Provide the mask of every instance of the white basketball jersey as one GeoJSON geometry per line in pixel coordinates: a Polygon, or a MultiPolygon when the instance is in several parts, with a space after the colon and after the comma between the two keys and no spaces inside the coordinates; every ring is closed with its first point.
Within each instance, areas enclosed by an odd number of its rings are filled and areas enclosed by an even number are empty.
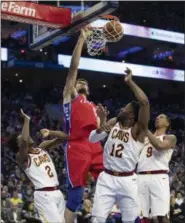
{"type": "MultiPolygon", "coordinates": [[[[169,162],[171,158],[173,151],[173,149],[159,151],[154,148],[149,141],[148,137],[146,137],[145,140],[144,148],[141,153],[137,169],[137,172],[145,171],[160,170],[169,170],[169,162]]],[[[155,138],[161,139],[159,140],[163,141],[165,135],[160,135],[162,136],[158,136],[155,138]]]]}
{"type": "Polygon", "coordinates": [[[59,185],[57,174],[52,160],[49,154],[44,150],[37,148],[33,150],[33,153],[29,153],[29,159],[28,166],[25,170],[25,172],[28,177],[34,185],[35,189],[40,189],[46,187],[54,187],[59,185]]]}
{"type": "Polygon", "coordinates": [[[104,167],[109,170],[120,172],[129,172],[134,170],[139,159],[139,155],[144,145],[144,144],[134,140],[131,133],[131,128],[121,128],[118,122],[112,129],[109,135],[106,143],[104,147],[104,167]]]}

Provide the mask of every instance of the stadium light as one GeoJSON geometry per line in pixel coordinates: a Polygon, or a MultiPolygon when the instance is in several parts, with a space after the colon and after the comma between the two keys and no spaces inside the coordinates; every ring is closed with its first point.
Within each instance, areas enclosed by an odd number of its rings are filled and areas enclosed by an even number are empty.
{"type": "MultiPolygon", "coordinates": [[[[80,60],[79,69],[83,70],[87,70],[97,72],[109,73],[114,74],[123,75],[125,69],[128,67],[133,71],[133,75],[141,77],[152,78],[168,80],[184,82],[184,71],[180,70],[164,68],[150,66],[146,66],[127,63],[109,61],[105,60],[94,59],[81,57],[80,60]]],[[[59,65],[63,65],[64,67],[69,68],[71,60],[71,56],[59,54],[58,57],[58,63],[59,65]]]]}
{"type": "Polygon", "coordinates": [[[8,59],[8,49],[6,48],[1,48],[1,61],[7,61],[8,59]]]}

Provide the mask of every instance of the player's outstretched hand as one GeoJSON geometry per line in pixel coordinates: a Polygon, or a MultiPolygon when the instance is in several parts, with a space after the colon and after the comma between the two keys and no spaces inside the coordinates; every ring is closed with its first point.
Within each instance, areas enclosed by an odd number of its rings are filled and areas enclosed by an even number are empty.
{"type": "Polygon", "coordinates": [[[91,27],[88,27],[81,29],[81,37],[82,35],[84,39],[88,39],[86,38],[89,37],[92,33],[93,31],[89,28],[91,27]]]}
{"type": "Polygon", "coordinates": [[[49,136],[50,130],[46,129],[44,129],[40,130],[41,133],[43,138],[45,138],[49,136]]]}
{"type": "Polygon", "coordinates": [[[101,123],[104,123],[106,120],[109,113],[109,110],[108,112],[107,107],[105,107],[101,104],[98,104],[97,107],[97,111],[96,109],[97,114],[101,121],[101,123]]]}
{"type": "Polygon", "coordinates": [[[21,116],[25,119],[23,120],[27,120],[30,121],[30,117],[25,113],[24,112],[21,108],[20,110],[21,116]]]}
{"type": "Polygon", "coordinates": [[[128,68],[126,68],[125,73],[125,82],[127,83],[131,81],[132,79],[132,70],[128,68]]]}

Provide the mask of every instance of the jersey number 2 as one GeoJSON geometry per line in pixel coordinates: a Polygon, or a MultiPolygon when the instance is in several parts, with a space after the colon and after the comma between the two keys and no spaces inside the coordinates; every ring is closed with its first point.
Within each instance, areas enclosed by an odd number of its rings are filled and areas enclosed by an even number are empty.
{"type": "Polygon", "coordinates": [[[46,170],[48,175],[50,178],[54,177],[53,172],[52,174],[50,166],[46,166],[45,169],[46,170]]]}
{"type": "Polygon", "coordinates": [[[113,146],[111,147],[113,147],[111,152],[110,155],[115,157],[122,158],[122,152],[124,148],[122,144],[118,144],[116,147],[114,143],[113,146]]]}
{"type": "Polygon", "coordinates": [[[148,147],[146,157],[147,155],[147,159],[148,158],[152,156],[152,152],[153,148],[152,147],[148,147]]]}

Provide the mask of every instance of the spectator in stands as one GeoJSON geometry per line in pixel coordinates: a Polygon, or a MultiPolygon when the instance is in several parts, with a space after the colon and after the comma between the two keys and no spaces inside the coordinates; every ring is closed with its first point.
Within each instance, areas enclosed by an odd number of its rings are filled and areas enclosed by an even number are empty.
{"type": "Polygon", "coordinates": [[[13,203],[11,208],[7,211],[7,217],[8,223],[16,223],[21,222],[19,223],[24,222],[25,222],[25,221],[21,219],[21,210],[22,209],[18,208],[18,204],[14,203],[13,203]]]}
{"type": "Polygon", "coordinates": [[[77,218],[78,222],[83,223],[90,223],[91,221],[91,220],[92,204],[90,200],[88,199],[84,199],[82,207],[80,211],[78,211],[78,213],[76,214],[78,214],[77,218]]]}
{"type": "Polygon", "coordinates": [[[32,188],[28,189],[28,187],[25,193],[24,198],[26,202],[32,202],[33,200],[33,192],[32,188]]]}
{"type": "Polygon", "coordinates": [[[19,192],[15,191],[14,190],[12,198],[10,200],[11,205],[13,205],[14,209],[12,210],[15,210],[16,206],[16,205],[21,207],[23,203],[23,200],[19,198],[18,193],[19,192]]]}
{"type": "Polygon", "coordinates": [[[7,216],[6,213],[7,215],[7,210],[10,206],[10,202],[9,201],[7,192],[4,190],[2,190],[1,193],[1,218],[5,220],[7,216]]]}
{"type": "Polygon", "coordinates": [[[117,204],[116,203],[113,207],[108,219],[107,223],[116,223],[121,222],[121,214],[119,208],[117,204]]]}
{"type": "Polygon", "coordinates": [[[181,205],[179,205],[176,203],[176,199],[175,198],[171,198],[170,211],[170,218],[172,223],[176,223],[177,221],[177,223],[184,222],[183,220],[185,219],[184,216],[185,213],[184,208],[185,208],[184,203],[181,203],[181,205]]]}
{"type": "Polygon", "coordinates": [[[182,194],[181,193],[177,193],[177,198],[176,196],[175,203],[179,206],[181,206],[184,200],[182,197],[182,194]]]}

